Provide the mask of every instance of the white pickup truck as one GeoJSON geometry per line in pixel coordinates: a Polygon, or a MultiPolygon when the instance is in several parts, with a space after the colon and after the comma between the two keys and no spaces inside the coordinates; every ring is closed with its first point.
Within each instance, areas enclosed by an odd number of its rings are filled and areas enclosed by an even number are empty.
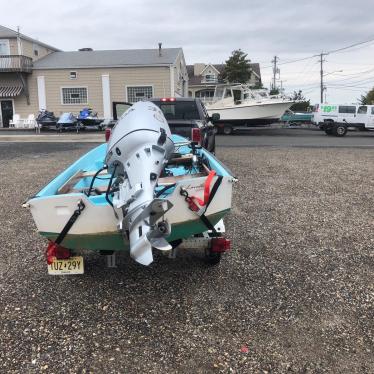
{"type": "Polygon", "coordinates": [[[325,131],[327,135],[344,136],[346,135],[348,127],[353,127],[364,130],[374,129],[374,105],[337,104],[317,104],[315,107],[312,119],[312,123],[319,126],[323,130],[325,131]]]}

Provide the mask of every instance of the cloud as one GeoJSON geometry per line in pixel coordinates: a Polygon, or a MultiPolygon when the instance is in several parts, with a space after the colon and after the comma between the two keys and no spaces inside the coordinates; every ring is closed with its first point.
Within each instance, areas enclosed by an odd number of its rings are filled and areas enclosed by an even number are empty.
{"type": "MultiPolygon", "coordinates": [[[[187,63],[202,62],[221,63],[227,59],[233,49],[242,48],[252,60],[262,62],[264,79],[269,81],[271,70],[265,69],[274,55],[278,55],[282,61],[314,54],[338,48],[373,36],[372,17],[374,6],[373,0],[358,0],[352,5],[346,5],[339,0],[316,0],[312,1],[276,0],[269,1],[257,0],[216,1],[210,0],[158,0],[95,0],[67,0],[63,2],[56,0],[34,0],[30,2],[15,0],[1,5],[0,23],[14,29],[19,25],[22,32],[64,50],[76,50],[82,47],[90,47],[97,49],[155,48],[158,42],[163,42],[164,47],[183,47],[187,63]]],[[[355,63],[356,71],[373,60],[372,49],[369,54],[363,48],[355,53],[340,55],[340,62],[355,63]]],[[[307,61],[302,63],[281,67],[284,78],[295,86],[305,80],[304,74],[299,74],[299,82],[293,81],[297,74],[292,75],[292,71],[304,71],[307,61]]],[[[308,68],[315,76],[318,82],[318,72],[308,68]]]]}

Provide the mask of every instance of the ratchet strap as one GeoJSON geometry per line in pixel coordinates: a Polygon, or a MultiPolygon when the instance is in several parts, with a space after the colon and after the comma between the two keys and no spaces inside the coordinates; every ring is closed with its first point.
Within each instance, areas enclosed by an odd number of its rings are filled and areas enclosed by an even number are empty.
{"type": "Polygon", "coordinates": [[[216,193],[218,189],[221,184],[223,177],[221,176],[217,176],[217,179],[210,191],[210,186],[213,179],[216,173],[213,169],[209,174],[205,182],[204,189],[204,200],[200,199],[195,196],[189,196],[187,191],[181,188],[180,192],[183,197],[184,195],[185,200],[188,204],[190,209],[195,212],[199,215],[200,219],[208,229],[212,231],[215,235],[217,232],[212,224],[205,215],[205,211],[206,212],[216,193]],[[201,207],[205,207],[204,211],[200,215],[201,208],[196,204],[198,203],[201,207]]]}
{"type": "Polygon", "coordinates": [[[210,186],[213,179],[216,173],[214,170],[211,170],[205,182],[204,187],[204,200],[201,199],[195,196],[191,196],[190,198],[195,202],[196,201],[201,207],[206,206],[210,198],[210,186]]]}
{"type": "Polygon", "coordinates": [[[55,241],[55,244],[60,244],[64,239],[67,234],[78,218],[83,210],[85,209],[85,205],[81,199],[78,203],[77,208],[72,215],[55,241]]]}

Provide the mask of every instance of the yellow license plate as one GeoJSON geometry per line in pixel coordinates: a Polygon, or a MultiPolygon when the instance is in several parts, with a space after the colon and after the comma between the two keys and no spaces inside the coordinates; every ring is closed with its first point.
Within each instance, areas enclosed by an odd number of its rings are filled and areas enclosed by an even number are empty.
{"type": "Polygon", "coordinates": [[[68,259],[61,260],[59,259],[55,259],[52,264],[48,265],[48,274],[53,275],[66,275],[83,274],[84,272],[84,264],[83,257],[81,256],[74,256],[76,257],[71,257],[68,259]]]}

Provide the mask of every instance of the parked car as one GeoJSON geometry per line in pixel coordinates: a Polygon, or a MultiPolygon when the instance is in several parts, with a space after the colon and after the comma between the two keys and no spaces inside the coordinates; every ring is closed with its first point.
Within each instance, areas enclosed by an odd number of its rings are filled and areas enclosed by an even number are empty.
{"type": "MultiPolygon", "coordinates": [[[[210,118],[203,103],[197,98],[153,98],[149,100],[162,110],[172,133],[180,135],[198,143],[212,153],[215,152],[215,132],[214,122],[219,120],[219,114],[214,114],[210,118]]],[[[115,121],[133,104],[124,102],[113,102],[113,114],[114,122],[109,124],[106,133],[106,139],[110,133],[109,127],[113,127],[115,121]]]]}
{"type": "Polygon", "coordinates": [[[347,105],[348,104],[341,105],[337,104],[335,105],[323,104],[319,105],[317,104],[314,111],[313,122],[322,130],[324,130],[327,135],[344,136],[346,135],[348,128],[355,128],[361,131],[365,131],[374,130],[374,105],[357,105],[353,104],[347,105]]]}
{"type": "Polygon", "coordinates": [[[312,122],[322,130],[324,130],[325,124],[333,122],[339,122],[354,123],[355,121],[357,109],[358,106],[354,104],[316,104],[313,113],[312,122]]]}

